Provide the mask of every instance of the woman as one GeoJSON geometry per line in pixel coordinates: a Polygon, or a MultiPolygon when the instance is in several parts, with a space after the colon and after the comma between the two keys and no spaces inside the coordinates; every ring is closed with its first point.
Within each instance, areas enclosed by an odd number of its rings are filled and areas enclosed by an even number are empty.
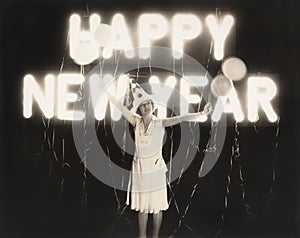
{"type": "Polygon", "coordinates": [[[138,211],[139,233],[140,238],[146,237],[148,214],[153,214],[153,237],[158,237],[162,219],[162,211],[168,209],[166,174],[166,166],[162,156],[162,152],[164,132],[164,128],[172,126],[184,121],[195,119],[201,115],[208,115],[211,111],[211,103],[206,104],[203,112],[194,113],[168,118],[158,118],[153,115],[155,109],[153,101],[153,95],[149,95],[138,85],[132,90],[133,96],[133,107],[130,111],[121,103],[107,91],[108,98],[118,107],[124,117],[133,126],[135,133],[135,153],[132,165],[132,174],[130,182],[131,184],[130,190],[131,194],[130,199],[128,194],[126,202],[132,210],[138,211]]]}

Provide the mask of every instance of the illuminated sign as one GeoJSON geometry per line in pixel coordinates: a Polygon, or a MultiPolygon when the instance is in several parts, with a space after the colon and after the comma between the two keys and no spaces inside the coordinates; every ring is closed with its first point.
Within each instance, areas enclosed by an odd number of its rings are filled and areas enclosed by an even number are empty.
{"type": "MultiPolygon", "coordinates": [[[[204,25],[208,28],[210,36],[213,42],[213,55],[217,61],[223,60],[226,39],[229,35],[234,24],[234,18],[230,15],[226,15],[220,18],[213,15],[207,15],[204,22],[195,14],[176,14],[169,20],[161,14],[155,13],[144,13],[137,20],[137,46],[133,45],[132,33],[123,15],[118,13],[113,16],[110,25],[101,23],[101,16],[95,13],[89,17],[89,29],[83,29],[81,25],[81,19],[79,15],[73,14],[70,18],[69,31],[70,35],[69,46],[69,54],[75,63],[82,66],[90,64],[101,58],[108,59],[112,57],[114,50],[121,50],[129,60],[137,56],[140,60],[151,59],[154,42],[165,37],[170,36],[169,44],[173,53],[171,57],[175,60],[183,57],[185,45],[201,35],[204,25]]],[[[102,90],[101,86],[92,84],[104,80],[113,82],[108,89],[120,100],[124,97],[129,85],[129,77],[125,75],[118,75],[116,80],[112,73],[101,75],[92,74],[86,79],[82,74],[74,73],[44,76],[44,89],[41,88],[40,80],[36,80],[32,74],[24,76],[23,99],[23,114],[25,118],[31,118],[34,99],[47,119],[55,116],[61,120],[83,120],[86,112],[67,108],[79,98],[75,92],[71,92],[70,87],[75,85],[79,86],[89,79],[89,89],[93,104],[95,119],[100,120],[104,119],[108,102],[107,97],[96,92],[102,90]]],[[[169,76],[165,80],[153,75],[149,79],[153,93],[161,95],[162,105],[158,105],[158,117],[166,117],[167,111],[166,105],[170,97],[173,89],[177,84],[183,99],[180,103],[180,114],[188,114],[190,104],[196,104],[201,102],[200,95],[191,94],[191,87],[204,87],[209,85],[209,79],[202,75],[186,75],[178,79],[174,76],[169,76]]],[[[252,76],[248,78],[247,101],[247,109],[248,120],[252,122],[257,120],[259,107],[263,110],[269,121],[273,122],[277,120],[277,115],[271,104],[272,99],[276,96],[277,90],[276,86],[270,77],[256,77],[252,76]]],[[[224,65],[223,73],[232,79],[227,83],[229,89],[226,95],[218,94],[215,87],[217,80],[213,80],[212,91],[217,98],[214,110],[212,114],[212,121],[219,121],[223,113],[232,113],[237,121],[243,121],[245,117],[236,89],[231,81],[238,80],[246,76],[246,68],[238,66],[239,61],[235,61],[235,66],[242,72],[236,77],[230,71],[230,64],[224,65]]],[[[120,112],[111,104],[112,120],[118,120],[122,117],[120,112]]],[[[218,80],[225,85],[220,76],[218,80]]],[[[200,120],[205,121],[207,117],[200,120]]]]}

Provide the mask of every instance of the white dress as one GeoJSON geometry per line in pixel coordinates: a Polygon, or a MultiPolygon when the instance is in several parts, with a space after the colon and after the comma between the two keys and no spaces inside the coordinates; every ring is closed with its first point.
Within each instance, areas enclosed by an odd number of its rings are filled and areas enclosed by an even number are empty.
{"type": "Polygon", "coordinates": [[[152,119],[146,131],[144,125],[144,124],[141,118],[137,117],[135,124],[135,138],[136,150],[132,165],[132,171],[129,188],[131,195],[129,199],[129,193],[128,194],[126,204],[133,210],[145,213],[157,213],[162,210],[167,210],[168,208],[166,174],[167,169],[164,161],[162,157],[162,149],[164,133],[165,129],[162,125],[162,120],[152,115],[152,119]]]}

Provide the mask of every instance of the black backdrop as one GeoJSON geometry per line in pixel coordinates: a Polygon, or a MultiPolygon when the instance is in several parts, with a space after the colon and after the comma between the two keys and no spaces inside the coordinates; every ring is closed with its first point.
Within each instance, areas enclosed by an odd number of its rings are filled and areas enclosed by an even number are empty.
{"type": "MultiPolygon", "coordinates": [[[[297,52],[299,17],[297,13],[299,4],[294,1],[176,1],[109,1],[45,0],[37,1],[7,0],[1,2],[1,124],[1,204],[0,229],[1,237],[104,237],[135,236],[137,228],[136,213],[127,210],[119,220],[116,214],[117,206],[113,190],[95,179],[92,175],[88,174],[87,184],[88,198],[87,202],[83,207],[80,200],[82,195],[82,167],[76,166],[78,158],[73,148],[70,125],[58,125],[58,138],[65,137],[67,158],[74,168],[63,172],[55,162],[49,174],[49,163],[54,157],[46,150],[36,158],[41,146],[44,130],[39,111],[30,119],[24,119],[22,113],[22,80],[25,74],[30,73],[43,76],[45,72],[58,71],[64,54],[67,35],[67,24],[69,16],[75,11],[81,13],[88,7],[91,11],[100,12],[104,9],[110,11],[141,11],[162,10],[173,12],[188,11],[209,11],[214,12],[216,8],[233,13],[237,20],[235,44],[235,54],[247,62],[249,71],[277,74],[279,82],[279,114],[281,118],[278,154],[275,164],[277,176],[273,188],[273,194],[269,203],[273,164],[276,126],[267,124],[259,125],[259,134],[255,133],[253,126],[241,127],[240,140],[247,202],[250,206],[252,215],[247,215],[241,198],[241,192],[238,182],[238,171],[234,171],[229,199],[229,207],[226,211],[225,222],[221,222],[220,217],[223,211],[227,172],[233,133],[232,126],[229,130],[221,158],[212,172],[199,182],[197,191],[192,200],[189,199],[199,166],[199,161],[184,174],[182,182],[176,189],[176,195],[181,211],[188,202],[192,204],[185,221],[195,232],[190,231],[183,224],[176,234],[177,237],[213,237],[221,229],[224,236],[247,237],[296,237],[299,217],[298,206],[298,191],[297,166],[298,154],[297,137],[299,133],[296,124],[298,117],[298,108],[297,103],[299,94],[297,90],[298,72],[297,52]],[[62,173],[67,174],[64,193],[60,194],[60,181],[62,173]]],[[[172,204],[170,211],[165,213],[162,229],[162,235],[172,235],[178,224],[178,216],[172,204]]],[[[124,193],[118,192],[119,196],[124,200],[124,193]]],[[[58,145],[57,150],[62,151],[58,145]]]]}

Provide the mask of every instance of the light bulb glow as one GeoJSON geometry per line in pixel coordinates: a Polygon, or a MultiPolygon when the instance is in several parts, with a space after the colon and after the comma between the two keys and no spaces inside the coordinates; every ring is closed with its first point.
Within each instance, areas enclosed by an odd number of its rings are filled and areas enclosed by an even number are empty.
{"type": "Polygon", "coordinates": [[[100,25],[101,21],[101,17],[97,14],[92,14],[89,19],[90,29],[91,32],[95,32],[98,26],[100,25]]]}
{"type": "Polygon", "coordinates": [[[173,76],[169,76],[166,80],[165,84],[162,84],[157,76],[151,76],[149,80],[150,85],[151,83],[151,88],[156,98],[159,103],[159,105],[157,105],[158,109],[157,113],[159,118],[166,118],[167,116],[167,110],[166,106],[171,95],[175,86],[177,81],[175,77],[173,76]]]}
{"type": "Polygon", "coordinates": [[[215,121],[219,121],[223,113],[233,113],[234,115],[235,120],[238,122],[240,122],[244,120],[244,114],[241,107],[240,102],[237,95],[235,88],[233,87],[229,94],[227,96],[219,97],[216,103],[212,116],[212,120],[215,121]]]}
{"type": "Polygon", "coordinates": [[[44,82],[45,80],[45,85],[44,94],[42,91],[40,87],[33,76],[31,75],[27,75],[24,77],[23,94],[23,114],[25,118],[29,118],[32,116],[32,112],[33,98],[35,99],[41,110],[47,119],[48,118],[52,118],[54,115],[54,96],[55,78],[54,76],[49,74],[45,77],[44,82]]]}
{"type": "Polygon", "coordinates": [[[67,110],[67,107],[68,103],[72,102],[76,102],[78,98],[77,94],[68,91],[68,86],[71,85],[79,85],[83,83],[84,81],[84,76],[81,74],[62,74],[58,75],[58,90],[57,95],[58,93],[57,108],[57,117],[62,120],[82,120],[85,116],[83,111],[67,110]]]}
{"type": "Polygon", "coordinates": [[[100,24],[101,19],[99,15],[95,14],[91,15],[89,20],[90,26],[90,30],[88,31],[85,29],[83,32],[81,29],[81,19],[79,15],[73,14],[70,18],[70,24],[69,29],[70,37],[69,46],[70,52],[70,56],[74,61],[76,63],[80,65],[84,65],[89,64],[95,60],[99,58],[99,52],[98,47],[94,40],[94,32],[100,24]]]}
{"type": "Polygon", "coordinates": [[[207,24],[211,34],[214,40],[214,56],[216,60],[222,60],[224,56],[224,47],[226,38],[227,38],[234,23],[234,18],[230,15],[226,15],[223,19],[219,21],[216,16],[212,15],[210,15],[206,17],[206,22],[207,24]]]}
{"type": "MultiPolygon", "coordinates": [[[[113,76],[109,74],[105,74],[105,75],[101,77],[95,74],[89,78],[90,86],[90,90],[92,98],[93,107],[94,107],[95,118],[98,120],[103,120],[105,117],[107,105],[109,100],[107,96],[104,92],[104,90],[108,90],[113,96],[120,100],[124,97],[128,87],[129,83],[129,77],[126,75],[122,75],[116,80],[114,80],[113,76]]],[[[110,106],[111,116],[112,120],[116,121],[120,120],[122,115],[119,109],[114,105],[110,102],[110,106]]]]}
{"type": "Polygon", "coordinates": [[[183,115],[189,113],[189,104],[196,104],[201,102],[200,96],[195,94],[191,94],[190,89],[190,88],[196,86],[200,86],[196,84],[193,84],[198,82],[190,82],[188,78],[181,78],[180,83],[180,91],[181,95],[180,100],[180,114],[183,115]]]}
{"type": "Polygon", "coordinates": [[[107,47],[104,49],[105,53],[104,53],[106,57],[112,54],[112,48],[120,50],[124,50],[125,52],[126,57],[130,58],[134,57],[133,45],[129,32],[124,16],[121,14],[115,14],[112,20],[112,24],[111,24],[113,32],[113,37],[111,47],[107,47]]]}
{"type": "Polygon", "coordinates": [[[251,76],[248,80],[248,117],[249,121],[253,122],[257,120],[258,116],[258,106],[260,105],[267,117],[270,122],[275,122],[278,118],[277,114],[275,112],[271,104],[271,100],[274,98],[277,93],[277,88],[274,82],[271,78],[267,77],[261,77],[251,76]]]}
{"type": "Polygon", "coordinates": [[[172,44],[173,52],[173,57],[177,59],[182,57],[182,55],[184,51],[184,43],[186,40],[190,40],[195,38],[200,34],[202,30],[202,26],[201,22],[198,17],[192,14],[176,14],[173,18],[173,34],[172,38],[173,40],[172,44]]]}
{"type": "Polygon", "coordinates": [[[140,49],[139,53],[141,58],[145,59],[149,58],[151,54],[150,51],[151,43],[153,40],[157,40],[165,36],[168,30],[168,27],[166,18],[160,14],[142,14],[139,18],[138,22],[139,42],[140,49]]]}

